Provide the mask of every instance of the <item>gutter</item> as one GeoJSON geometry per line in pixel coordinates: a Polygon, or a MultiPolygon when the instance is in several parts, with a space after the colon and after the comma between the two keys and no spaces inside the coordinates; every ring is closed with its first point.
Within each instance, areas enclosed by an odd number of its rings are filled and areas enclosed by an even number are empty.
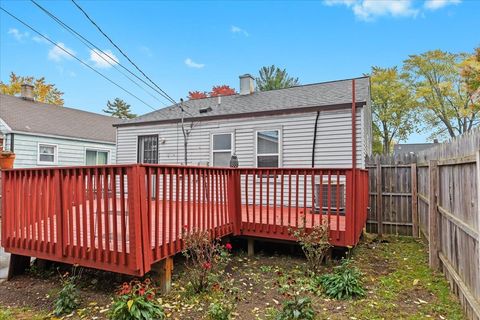
{"type": "Polygon", "coordinates": [[[311,167],[314,168],[315,164],[315,159],[316,141],[317,137],[318,121],[320,113],[320,111],[317,111],[314,128],[313,142],[312,149],[312,158],[311,167]]]}

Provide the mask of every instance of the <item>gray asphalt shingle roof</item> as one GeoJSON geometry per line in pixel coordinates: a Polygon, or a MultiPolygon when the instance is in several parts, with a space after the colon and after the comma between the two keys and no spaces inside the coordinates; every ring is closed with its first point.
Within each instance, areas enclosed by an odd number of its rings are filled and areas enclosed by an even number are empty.
{"type": "MultiPolygon", "coordinates": [[[[234,95],[221,97],[221,102],[218,106],[218,97],[184,101],[183,106],[186,112],[185,118],[192,118],[196,119],[246,114],[261,112],[288,110],[305,108],[347,104],[351,104],[352,100],[352,79],[343,80],[298,86],[289,88],[260,92],[256,92],[246,95],[234,95]],[[200,109],[211,108],[211,111],[200,113],[200,109]]],[[[179,107],[175,106],[170,106],[161,109],[121,123],[118,125],[133,125],[148,122],[157,122],[177,120],[181,119],[181,111],[179,107]]],[[[356,84],[356,101],[360,103],[365,102],[369,99],[369,77],[355,78],[356,84]]]]}
{"type": "Polygon", "coordinates": [[[107,116],[66,107],[26,100],[22,98],[18,97],[0,94],[0,118],[15,132],[26,132],[34,134],[42,134],[59,136],[109,142],[116,142],[116,129],[112,126],[120,120],[107,116]]]}

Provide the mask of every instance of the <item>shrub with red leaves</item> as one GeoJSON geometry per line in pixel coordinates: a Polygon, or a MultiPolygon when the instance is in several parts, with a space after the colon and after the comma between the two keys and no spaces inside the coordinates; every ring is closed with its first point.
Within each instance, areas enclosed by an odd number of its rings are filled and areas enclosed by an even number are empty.
{"type": "Polygon", "coordinates": [[[110,318],[113,319],[125,320],[136,319],[164,319],[165,315],[162,307],[156,299],[156,290],[151,285],[151,281],[147,277],[143,282],[136,280],[132,281],[129,283],[124,282],[117,292],[115,299],[110,311],[110,318]]]}
{"type": "MultiPolygon", "coordinates": [[[[187,258],[185,264],[192,288],[196,293],[203,292],[209,288],[211,279],[211,275],[217,273],[226,266],[230,258],[230,255],[226,246],[221,245],[218,239],[212,239],[208,231],[194,230],[188,232],[185,226],[183,238],[185,248],[182,253],[187,258]]],[[[231,244],[229,246],[231,249],[231,244]]]]}

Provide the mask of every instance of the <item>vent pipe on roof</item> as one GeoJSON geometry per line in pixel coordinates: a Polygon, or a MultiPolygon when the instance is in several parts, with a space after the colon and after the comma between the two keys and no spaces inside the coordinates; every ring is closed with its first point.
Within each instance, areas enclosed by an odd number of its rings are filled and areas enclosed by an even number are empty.
{"type": "Polygon", "coordinates": [[[245,95],[252,94],[254,91],[254,78],[249,74],[245,74],[240,76],[239,75],[240,81],[240,95],[245,95]]]}
{"type": "Polygon", "coordinates": [[[33,85],[32,85],[25,83],[21,85],[21,98],[32,101],[34,100],[34,96],[33,89],[34,89],[33,85]]]}

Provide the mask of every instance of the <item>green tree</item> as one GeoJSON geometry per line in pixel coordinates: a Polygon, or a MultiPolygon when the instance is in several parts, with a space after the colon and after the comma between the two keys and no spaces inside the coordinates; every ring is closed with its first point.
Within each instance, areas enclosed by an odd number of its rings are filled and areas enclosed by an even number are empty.
{"type": "Polygon", "coordinates": [[[467,93],[469,96],[470,102],[470,106],[473,108],[478,107],[480,100],[480,47],[478,47],[473,54],[465,59],[461,64],[461,75],[466,87],[467,93]]]}
{"type": "Polygon", "coordinates": [[[388,68],[372,67],[371,78],[371,91],[372,111],[374,126],[373,130],[374,134],[374,142],[377,142],[376,148],[378,153],[378,142],[380,141],[383,148],[383,153],[388,155],[391,151],[391,147],[394,141],[399,141],[406,140],[410,134],[416,130],[415,100],[405,80],[406,75],[399,73],[396,67],[388,68]]]}
{"type": "Polygon", "coordinates": [[[454,137],[469,131],[479,124],[479,118],[480,106],[471,104],[471,98],[460,72],[461,64],[468,55],[463,54],[451,53],[438,50],[433,50],[417,55],[411,55],[408,59],[404,61],[404,70],[408,73],[410,85],[415,94],[418,106],[420,107],[421,115],[428,127],[433,129],[432,137],[454,137]]]}
{"type": "Polygon", "coordinates": [[[43,77],[37,79],[32,76],[19,76],[12,72],[10,73],[9,83],[5,83],[0,81],[0,93],[15,96],[21,94],[21,85],[26,83],[34,86],[34,97],[35,101],[63,106],[64,103],[63,96],[64,93],[58,90],[54,84],[49,84],[45,82],[45,78],[43,77]]]}
{"type": "Polygon", "coordinates": [[[130,109],[131,106],[121,99],[119,98],[115,98],[113,102],[108,101],[107,104],[107,108],[102,110],[106,113],[109,114],[114,117],[121,119],[131,119],[136,117],[137,115],[132,113],[130,109]]]}
{"type": "Polygon", "coordinates": [[[286,69],[282,70],[274,65],[262,67],[259,71],[259,77],[256,78],[256,83],[258,91],[266,91],[270,90],[286,88],[298,85],[300,84],[298,78],[290,77],[286,71],[286,69]]]}

